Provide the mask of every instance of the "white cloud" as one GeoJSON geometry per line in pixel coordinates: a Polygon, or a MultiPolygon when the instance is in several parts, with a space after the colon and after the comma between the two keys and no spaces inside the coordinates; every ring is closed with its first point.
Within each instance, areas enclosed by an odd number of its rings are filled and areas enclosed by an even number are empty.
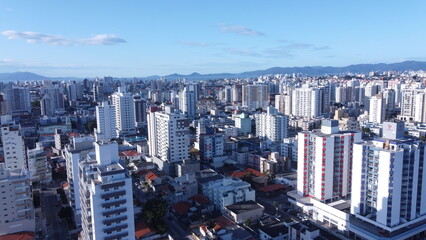
{"type": "Polygon", "coordinates": [[[258,57],[261,56],[260,54],[255,52],[251,50],[246,49],[232,48],[225,48],[226,51],[230,53],[235,55],[246,56],[258,57]]]}
{"type": "Polygon", "coordinates": [[[62,46],[69,46],[92,45],[113,45],[127,42],[124,39],[120,38],[115,35],[110,34],[106,34],[94,35],[93,37],[85,39],[70,39],[63,37],[59,35],[50,35],[34,32],[29,32],[27,31],[23,32],[8,30],[0,33],[5,36],[9,39],[21,39],[25,40],[29,43],[43,43],[51,45],[62,46]]]}
{"type": "Polygon", "coordinates": [[[209,46],[209,44],[204,42],[200,42],[184,41],[178,41],[179,44],[192,47],[205,47],[209,46]]]}
{"type": "Polygon", "coordinates": [[[264,36],[265,34],[261,32],[257,31],[241,25],[220,24],[219,24],[219,31],[226,33],[234,33],[239,35],[252,36],[264,36]]]}

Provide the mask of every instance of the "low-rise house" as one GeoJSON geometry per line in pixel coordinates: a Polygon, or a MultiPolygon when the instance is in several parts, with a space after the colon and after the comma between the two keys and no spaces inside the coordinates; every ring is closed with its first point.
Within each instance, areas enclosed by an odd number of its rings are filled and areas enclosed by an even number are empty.
{"type": "Polygon", "coordinates": [[[251,223],[261,218],[264,212],[264,207],[261,205],[253,201],[248,201],[246,202],[242,202],[226,206],[224,214],[229,218],[235,222],[241,224],[239,223],[243,223],[249,219],[251,223]]]}
{"type": "Polygon", "coordinates": [[[250,184],[246,182],[239,179],[233,178],[229,178],[220,179],[215,181],[211,181],[205,184],[203,188],[203,194],[212,201],[216,209],[223,213],[226,206],[241,202],[248,201],[255,201],[255,191],[250,184]]]}
{"type": "Polygon", "coordinates": [[[289,239],[288,236],[288,230],[289,232],[288,226],[284,225],[284,223],[282,222],[276,222],[274,223],[259,227],[258,232],[259,232],[259,236],[261,240],[285,240],[289,239]]]}
{"type": "Polygon", "coordinates": [[[174,203],[181,201],[186,201],[190,198],[194,196],[198,193],[198,183],[195,178],[195,174],[193,173],[191,174],[187,174],[181,177],[176,177],[170,184],[169,182],[170,188],[170,194],[171,192],[170,200],[173,204],[174,203]]]}

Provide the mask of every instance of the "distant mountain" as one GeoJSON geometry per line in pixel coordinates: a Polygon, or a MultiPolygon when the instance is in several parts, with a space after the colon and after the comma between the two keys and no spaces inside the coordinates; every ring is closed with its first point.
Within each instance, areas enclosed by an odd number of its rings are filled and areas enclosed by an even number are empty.
{"type": "Polygon", "coordinates": [[[50,80],[54,81],[54,80],[58,81],[67,80],[82,80],[81,78],[71,77],[48,77],[29,72],[16,72],[12,73],[0,73],[0,81],[7,81],[5,82],[14,81],[33,81],[46,80],[50,80]]]}
{"type": "Polygon", "coordinates": [[[42,80],[46,79],[48,78],[37,74],[36,74],[29,72],[16,72],[12,73],[0,73],[0,81],[23,81],[42,80]]]}
{"type": "Polygon", "coordinates": [[[371,64],[359,64],[342,67],[334,67],[328,66],[324,67],[320,66],[291,67],[275,67],[264,70],[258,70],[232,74],[233,73],[204,74],[194,73],[186,75],[175,74],[164,76],[167,79],[185,78],[189,80],[203,80],[223,78],[234,78],[257,77],[262,75],[275,74],[285,74],[300,73],[309,76],[319,76],[336,74],[355,73],[366,74],[372,71],[397,71],[420,70],[426,70],[426,62],[410,61],[404,61],[406,62],[386,64],[385,63],[371,64]]]}
{"type": "MultiPolygon", "coordinates": [[[[412,61],[406,61],[404,62],[387,64],[383,63],[373,64],[361,64],[351,65],[343,67],[319,66],[291,67],[275,67],[264,70],[260,70],[237,73],[225,73],[203,74],[195,72],[188,75],[184,75],[176,73],[169,75],[163,76],[162,77],[169,80],[182,79],[184,78],[190,80],[204,80],[226,78],[240,78],[257,77],[262,75],[275,74],[286,74],[299,73],[306,76],[318,76],[339,74],[354,73],[366,74],[372,71],[397,71],[420,70],[426,70],[426,62],[412,61]]],[[[53,80],[81,80],[80,78],[68,77],[47,77],[29,72],[17,72],[13,73],[0,73],[0,81],[19,81],[42,80],[46,79],[53,80]]],[[[158,79],[160,76],[155,75],[148,77],[139,77],[142,79],[158,79]]]]}

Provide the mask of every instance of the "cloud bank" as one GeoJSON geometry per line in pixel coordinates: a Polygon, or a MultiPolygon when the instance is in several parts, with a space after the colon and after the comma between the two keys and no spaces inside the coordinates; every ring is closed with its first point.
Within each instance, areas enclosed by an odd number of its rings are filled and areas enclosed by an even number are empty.
{"type": "Polygon", "coordinates": [[[245,26],[239,25],[223,24],[219,24],[219,31],[225,33],[234,33],[239,35],[250,36],[264,36],[265,34],[261,32],[251,29],[245,26]]]}
{"type": "Polygon", "coordinates": [[[94,45],[114,45],[124,43],[127,41],[121,38],[120,38],[115,35],[111,34],[104,34],[94,35],[93,37],[84,39],[71,39],[63,37],[59,35],[50,35],[41,33],[25,31],[26,32],[22,32],[11,30],[1,32],[1,34],[5,36],[9,39],[22,39],[30,43],[41,43],[58,46],[71,46],[94,45]]]}

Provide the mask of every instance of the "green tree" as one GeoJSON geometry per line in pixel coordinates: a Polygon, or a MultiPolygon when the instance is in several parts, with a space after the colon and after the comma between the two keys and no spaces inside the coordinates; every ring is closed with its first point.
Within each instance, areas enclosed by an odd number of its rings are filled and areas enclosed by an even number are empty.
{"type": "Polygon", "coordinates": [[[142,216],[147,223],[156,227],[159,232],[159,233],[163,233],[167,232],[167,227],[163,219],[166,214],[166,211],[168,206],[166,201],[160,198],[153,198],[155,199],[148,200],[143,206],[142,216]]]}
{"type": "Polygon", "coordinates": [[[41,104],[40,105],[40,101],[32,101],[31,104],[32,107],[35,108],[40,108],[41,104]]]}
{"type": "Polygon", "coordinates": [[[250,218],[247,218],[244,223],[245,226],[250,227],[251,226],[251,222],[250,218]]]}
{"type": "Polygon", "coordinates": [[[86,126],[86,130],[90,132],[93,132],[96,127],[97,123],[96,125],[96,121],[91,121],[87,123],[86,126]]]}

